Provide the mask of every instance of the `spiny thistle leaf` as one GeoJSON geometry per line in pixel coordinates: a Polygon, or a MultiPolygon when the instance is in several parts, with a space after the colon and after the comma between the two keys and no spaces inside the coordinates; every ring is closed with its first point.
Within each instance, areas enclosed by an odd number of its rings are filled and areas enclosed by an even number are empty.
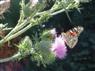
{"type": "Polygon", "coordinates": [[[39,2],[38,0],[37,4],[34,5],[30,2],[26,4],[24,3],[22,10],[23,10],[25,17],[27,17],[32,16],[32,17],[38,12],[44,9],[45,7],[45,3],[43,2],[39,2]]]}
{"type": "Polygon", "coordinates": [[[41,15],[40,16],[36,16],[36,17],[31,19],[30,22],[31,25],[32,23],[32,26],[38,25],[43,23],[47,21],[48,21],[48,20],[51,16],[49,12],[45,12],[41,15]]]}
{"type": "Polygon", "coordinates": [[[32,46],[32,42],[30,38],[27,36],[19,43],[18,47],[19,49],[19,50],[22,55],[22,57],[23,57],[30,54],[32,46]]]}
{"type": "Polygon", "coordinates": [[[47,40],[44,40],[40,41],[38,44],[37,42],[35,49],[36,47],[36,55],[34,56],[34,60],[39,60],[37,62],[39,63],[40,61],[40,64],[47,65],[45,64],[49,64],[55,61],[55,57],[50,51],[51,43],[52,42],[47,40]]]}

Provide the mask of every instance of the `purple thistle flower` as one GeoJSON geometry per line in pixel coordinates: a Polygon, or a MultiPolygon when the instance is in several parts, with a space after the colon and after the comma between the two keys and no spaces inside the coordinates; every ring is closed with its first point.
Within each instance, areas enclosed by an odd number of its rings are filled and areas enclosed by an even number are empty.
{"type": "Polygon", "coordinates": [[[61,36],[57,37],[56,37],[54,42],[52,43],[52,47],[50,49],[51,51],[55,56],[56,57],[60,59],[62,59],[66,56],[67,52],[67,48],[65,44],[65,38],[61,36]]]}

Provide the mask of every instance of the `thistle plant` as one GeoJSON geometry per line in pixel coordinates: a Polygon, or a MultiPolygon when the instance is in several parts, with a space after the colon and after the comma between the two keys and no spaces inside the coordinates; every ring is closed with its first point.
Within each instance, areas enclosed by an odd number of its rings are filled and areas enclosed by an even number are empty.
{"type": "Polygon", "coordinates": [[[15,38],[23,33],[32,27],[36,25],[38,25],[44,22],[45,22],[51,17],[57,14],[65,11],[68,10],[78,7],[79,4],[74,0],[67,0],[69,1],[61,0],[56,0],[55,3],[51,8],[51,9],[44,11],[43,10],[45,6],[45,4],[44,0],[41,2],[38,1],[37,4],[33,5],[30,4],[32,4],[31,1],[29,3],[25,4],[25,0],[21,0],[20,5],[21,5],[20,16],[20,17],[17,24],[14,28],[15,29],[13,29],[0,41],[0,45],[1,44],[10,40],[14,38],[15,38]]]}
{"type": "MultiPolygon", "coordinates": [[[[76,8],[77,9],[79,5],[79,1],[73,0],[56,0],[54,1],[54,5],[49,9],[48,10],[44,10],[44,9],[46,6],[47,0],[31,0],[27,3],[25,3],[25,0],[21,0],[20,5],[21,6],[20,11],[20,17],[17,24],[5,37],[0,40],[0,44],[2,44],[11,40],[21,35],[29,29],[36,25],[39,25],[45,22],[49,19],[55,15],[60,14],[58,13],[66,12],[69,18],[70,18],[68,14],[68,11],[74,9],[72,8],[76,8]]],[[[63,42],[65,41],[60,38],[55,36],[56,35],[52,36],[51,36],[52,32],[51,31],[51,35],[50,32],[49,32],[45,34],[43,34],[40,36],[41,40],[39,41],[35,41],[35,42],[33,45],[32,42],[31,38],[27,37],[22,40],[20,44],[17,45],[18,49],[19,47],[19,52],[15,55],[12,57],[8,59],[2,60],[0,62],[4,62],[9,60],[23,56],[22,58],[26,56],[27,54],[31,54],[32,55],[32,59],[36,60],[36,62],[37,60],[39,65],[40,62],[44,64],[48,64],[55,60],[56,57],[60,58],[58,59],[63,59],[65,57],[66,53],[66,48],[65,44],[61,44],[60,42],[62,41],[63,42]],[[54,41],[52,38],[45,37],[48,35],[52,37],[55,39],[54,41]],[[46,41],[44,38],[48,39],[50,39],[46,41]],[[57,39],[59,41],[57,44],[57,39]],[[58,43],[60,43],[60,47],[58,44],[58,43]],[[61,51],[62,51],[62,53],[58,53],[61,51]],[[63,50],[59,50],[59,48],[61,49],[63,50]],[[57,46],[54,46],[55,45],[57,46]]]]}

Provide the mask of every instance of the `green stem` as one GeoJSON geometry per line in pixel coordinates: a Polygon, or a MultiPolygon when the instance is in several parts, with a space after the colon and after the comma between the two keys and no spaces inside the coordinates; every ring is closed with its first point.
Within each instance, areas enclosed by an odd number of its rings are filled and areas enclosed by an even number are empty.
{"type": "MultiPolygon", "coordinates": [[[[22,55],[19,50],[17,53],[10,57],[6,58],[0,59],[0,63],[7,62],[12,60],[16,60],[22,56],[22,55]]],[[[24,56],[26,56],[30,54],[34,54],[34,49],[32,48],[31,47],[30,51],[31,52],[24,56]]],[[[27,53],[27,51],[24,52],[27,53]]]]}
{"type": "Polygon", "coordinates": [[[17,32],[27,25],[29,22],[29,18],[25,20],[21,25],[17,26],[7,35],[6,35],[4,39],[8,38],[8,37],[17,32]]]}
{"type": "Polygon", "coordinates": [[[53,16],[63,12],[69,9],[71,9],[69,8],[73,5],[71,4],[69,4],[64,10],[64,8],[51,14],[51,16],[53,16]]]}
{"type": "Polygon", "coordinates": [[[4,42],[6,42],[12,39],[17,37],[18,36],[22,34],[30,28],[32,27],[32,24],[30,24],[24,28],[16,33],[5,39],[7,40],[4,42]]]}

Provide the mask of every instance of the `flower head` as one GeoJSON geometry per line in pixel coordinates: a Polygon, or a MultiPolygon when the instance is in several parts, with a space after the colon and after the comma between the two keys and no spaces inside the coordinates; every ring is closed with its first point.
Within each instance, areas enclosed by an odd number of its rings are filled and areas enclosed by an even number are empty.
{"type": "Polygon", "coordinates": [[[67,51],[67,47],[66,47],[64,39],[65,40],[62,36],[61,36],[57,37],[56,36],[54,43],[53,41],[52,45],[51,49],[50,49],[55,56],[60,59],[63,59],[66,55],[67,51]]]}

